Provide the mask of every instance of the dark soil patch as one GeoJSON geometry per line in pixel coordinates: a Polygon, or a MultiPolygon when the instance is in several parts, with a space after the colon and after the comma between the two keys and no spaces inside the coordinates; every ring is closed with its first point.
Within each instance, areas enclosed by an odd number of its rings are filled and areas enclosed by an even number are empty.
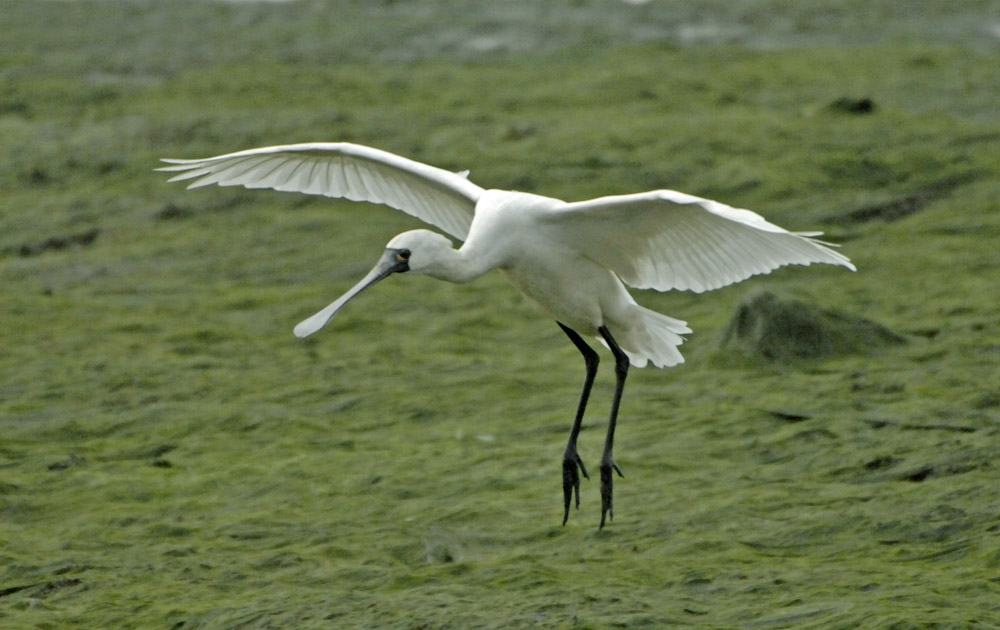
{"type": "Polygon", "coordinates": [[[774,361],[790,359],[808,359],[833,356],[865,353],[877,348],[904,343],[904,337],[873,321],[847,313],[824,308],[795,299],[782,299],[769,292],[760,292],[750,296],[739,306],[722,334],[719,349],[729,352],[735,350],[747,357],[774,361]]]}
{"type": "Polygon", "coordinates": [[[43,241],[35,243],[27,243],[20,245],[17,249],[17,253],[22,257],[36,256],[51,251],[60,251],[75,247],[85,247],[93,244],[102,231],[98,228],[93,228],[86,231],[69,235],[52,237],[48,238],[43,241]]]}

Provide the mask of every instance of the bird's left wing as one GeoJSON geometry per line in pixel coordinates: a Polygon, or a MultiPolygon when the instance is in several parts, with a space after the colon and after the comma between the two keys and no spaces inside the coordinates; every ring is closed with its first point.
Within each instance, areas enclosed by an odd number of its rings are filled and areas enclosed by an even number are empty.
{"type": "Polygon", "coordinates": [[[767,221],[756,213],[670,190],[661,190],[636,194],[606,197],[559,206],[546,214],[539,227],[550,237],[570,246],[618,274],[625,283],[637,288],[651,288],[663,291],[675,289],[703,292],[741,281],[753,275],[767,273],[783,265],[822,263],[838,265],[856,270],[849,259],[831,248],[830,244],[813,239],[818,233],[792,233],[767,221]]]}
{"type": "Polygon", "coordinates": [[[309,143],[258,148],[209,158],[189,160],[163,159],[171,165],[157,170],[179,172],[171,181],[194,180],[188,188],[216,184],[223,186],[241,185],[248,188],[266,188],[383,204],[400,210],[438,227],[461,240],[465,240],[473,218],[475,205],[484,190],[467,179],[467,173],[454,173],[370,147],[347,143],[309,143]]]}

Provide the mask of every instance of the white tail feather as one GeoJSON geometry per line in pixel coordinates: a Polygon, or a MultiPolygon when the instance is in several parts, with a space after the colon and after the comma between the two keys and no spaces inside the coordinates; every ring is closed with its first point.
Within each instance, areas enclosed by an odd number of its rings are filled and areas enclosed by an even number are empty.
{"type": "MultiPolygon", "coordinates": [[[[641,368],[650,363],[657,367],[668,367],[684,363],[684,358],[677,348],[685,341],[682,335],[692,332],[685,322],[639,306],[640,318],[636,326],[627,331],[612,331],[618,344],[627,354],[633,367],[641,368]]],[[[607,345],[603,338],[598,337],[602,344],[607,345]]]]}

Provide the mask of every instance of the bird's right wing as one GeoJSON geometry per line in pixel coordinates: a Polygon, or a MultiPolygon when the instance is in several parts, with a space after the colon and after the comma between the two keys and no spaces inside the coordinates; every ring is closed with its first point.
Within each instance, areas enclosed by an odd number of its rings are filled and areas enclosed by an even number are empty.
{"type": "Polygon", "coordinates": [[[644,193],[606,197],[559,206],[546,213],[539,228],[545,231],[548,238],[558,240],[618,274],[625,283],[638,288],[652,288],[662,291],[676,289],[703,292],[741,281],[753,275],[767,273],[783,265],[821,263],[838,265],[855,270],[848,258],[833,250],[829,244],[810,238],[818,233],[793,233],[769,222],[756,213],[670,190],[659,190],[644,193]]]}
{"type": "Polygon", "coordinates": [[[468,180],[467,173],[454,173],[373,148],[349,143],[307,143],[259,148],[209,158],[188,160],[164,159],[170,165],[157,170],[181,172],[169,181],[194,180],[188,188],[217,184],[221,186],[241,185],[248,188],[266,188],[383,204],[400,210],[438,227],[461,240],[465,240],[473,218],[475,205],[484,190],[468,180]]]}

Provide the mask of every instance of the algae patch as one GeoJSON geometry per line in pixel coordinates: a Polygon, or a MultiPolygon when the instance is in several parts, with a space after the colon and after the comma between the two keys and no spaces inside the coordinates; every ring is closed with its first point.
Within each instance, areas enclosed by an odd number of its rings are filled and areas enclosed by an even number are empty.
{"type": "Polygon", "coordinates": [[[809,359],[867,353],[874,349],[905,343],[906,338],[871,320],[838,310],[825,308],[796,299],[785,299],[767,291],[753,293],[739,305],[720,337],[719,350],[728,353],[735,350],[745,357],[776,361],[792,359],[809,359]]]}

